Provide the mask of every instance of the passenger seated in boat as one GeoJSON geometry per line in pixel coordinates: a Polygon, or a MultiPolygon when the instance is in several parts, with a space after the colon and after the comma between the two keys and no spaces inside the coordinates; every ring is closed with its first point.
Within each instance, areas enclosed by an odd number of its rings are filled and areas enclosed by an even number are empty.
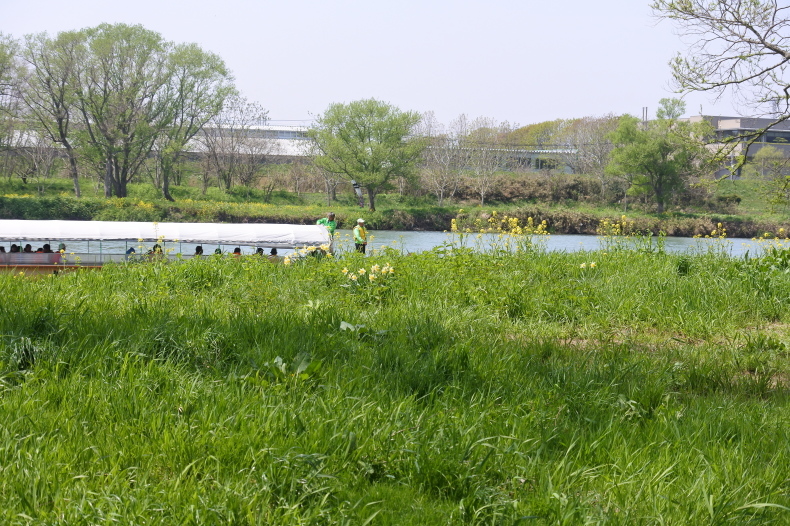
{"type": "Polygon", "coordinates": [[[240,247],[235,247],[233,251],[233,255],[235,256],[239,256],[241,255],[241,251],[240,247]]]}
{"type": "Polygon", "coordinates": [[[66,247],[65,243],[61,242],[58,246],[58,251],[61,252],[65,252],[66,248],[66,247]]]}
{"type": "Polygon", "coordinates": [[[11,253],[19,253],[20,251],[20,249],[18,245],[14,244],[12,244],[9,251],[11,253]]]}
{"type": "Polygon", "coordinates": [[[279,260],[277,248],[272,248],[268,257],[269,261],[277,261],[279,260]]]}
{"type": "Polygon", "coordinates": [[[216,248],[214,252],[215,255],[222,255],[222,251],[221,248],[216,248]]]}
{"type": "Polygon", "coordinates": [[[43,252],[46,253],[53,253],[53,251],[51,249],[51,248],[50,244],[44,244],[43,247],[43,252]]]}
{"type": "Polygon", "coordinates": [[[0,246],[0,253],[6,253],[6,250],[4,246],[0,246]]]}
{"type": "Polygon", "coordinates": [[[194,256],[202,256],[203,254],[203,249],[202,245],[198,245],[197,247],[196,245],[194,256]]]}
{"type": "Polygon", "coordinates": [[[260,256],[262,257],[264,254],[263,248],[259,247],[256,249],[255,255],[260,256]]]}
{"type": "Polygon", "coordinates": [[[152,249],[147,252],[147,256],[151,259],[161,259],[163,256],[163,251],[161,245],[157,244],[155,244],[152,248],[152,249]]]}
{"type": "Polygon", "coordinates": [[[130,248],[126,250],[125,254],[127,255],[131,255],[136,253],[136,251],[134,247],[130,247],[130,248]]]}
{"type": "Polygon", "coordinates": [[[40,248],[36,249],[35,253],[44,253],[44,251],[43,247],[38,247],[40,248]]]}
{"type": "Polygon", "coordinates": [[[30,244],[26,244],[24,247],[23,252],[26,253],[33,253],[33,250],[31,245],[30,244]]]}

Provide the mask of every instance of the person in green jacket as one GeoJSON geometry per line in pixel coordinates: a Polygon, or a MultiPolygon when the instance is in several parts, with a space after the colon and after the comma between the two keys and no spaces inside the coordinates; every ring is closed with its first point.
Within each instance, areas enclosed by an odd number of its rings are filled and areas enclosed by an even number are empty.
{"type": "Polygon", "coordinates": [[[338,223],[335,220],[335,216],[334,212],[329,212],[326,218],[322,218],[317,220],[316,224],[325,226],[328,230],[331,236],[333,236],[338,223]]]}
{"type": "Polygon", "coordinates": [[[365,253],[367,242],[367,232],[365,226],[365,222],[363,218],[359,218],[356,225],[353,230],[353,234],[356,250],[364,255],[365,253]]]}

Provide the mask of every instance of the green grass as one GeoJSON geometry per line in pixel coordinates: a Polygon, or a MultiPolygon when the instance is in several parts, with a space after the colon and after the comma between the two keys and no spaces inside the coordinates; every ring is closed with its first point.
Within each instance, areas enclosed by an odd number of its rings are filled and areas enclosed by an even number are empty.
{"type": "Polygon", "coordinates": [[[788,407],[788,259],[775,254],[763,260],[734,260],[711,253],[681,256],[613,249],[607,253],[475,253],[465,250],[402,255],[391,250],[365,258],[353,253],[277,266],[251,257],[110,266],[102,270],[36,278],[0,274],[0,522],[7,524],[531,524],[786,524],[790,518],[790,411],[788,407]],[[391,264],[393,273],[372,269],[391,264]]]}

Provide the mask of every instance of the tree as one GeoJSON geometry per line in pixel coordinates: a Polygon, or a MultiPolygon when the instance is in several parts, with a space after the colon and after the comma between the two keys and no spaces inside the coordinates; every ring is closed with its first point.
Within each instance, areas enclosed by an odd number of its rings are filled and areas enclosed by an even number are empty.
{"type": "Polygon", "coordinates": [[[425,146],[425,141],[418,137],[409,137],[413,129],[419,122],[420,116],[414,112],[404,112],[389,104],[372,99],[367,99],[344,104],[338,103],[332,104],[307,133],[315,143],[319,153],[315,158],[316,165],[331,173],[342,174],[367,190],[370,210],[375,210],[375,198],[377,194],[392,187],[391,181],[399,176],[410,177],[415,171],[417,161],[425,146]]]}
{"type": "Polygon", "coordinates": [[[175,47],[168,57],[168,80],[164,86],[163,96],[166,101],[167,114],[166,120],[169,124],[163,128],[160,136],[154,144],[154,148],[160,169],[163,195],[167,200],[174,201],[169,191],[169,186],[187,145],[211,118],[220,113],[227,98],[236,93],[229,70],[219,56],[201,49],[195,44],[183,44],[175,47]]]}
{"type": "MultiPolygon", "coordinates": [[[[10,152],[18,128],[19,116],[18,100],[19,88],[19,81],[18,70],[16,66],[16,59],[18,43],[9,36],[0,33],[0,153],[3,157],[2,162],[5,167],[11,161],[10,152]]],[[[10,174],[4,168],[3,172],[10,174]]]]}
{"type": "MultiPolygon", "coordinates": [[[[266,123],[268,113],[260,104],[251,102],[236,94],[227,98],[220,113],[211,118],[198,136],[204,155],[204,175],[216,178],[218,185],[226,191],[230,190],[234,183],[240,183],[249,189],[260,179],[262,164],[267,156],[275,152],[276,144],[260,127],[266,123]]],[[[204,192],[207,186],[207,180],[204,176],[204,192]]]]}
{"type": "Polygon", "coordinates": [[[572,120],[558,132],[556,139],[558,148],[557,159],[560,163],[570,168],[573,173],[587,174],[598,178],[601,184],[601,198],[605,198],[607,184],[609,177],[606,171],[613,145],[608,136],[617,128],[619,117],[611,114],[598,117],[591,116],[572,120]]]}
{"type": "Polygon", "coordinates": [[[52,146],[51,138],[33,127],[25,130],[20,136],[20,143],[16,154],[17,160],[15,164],[16,174],[26,184],[32,179],[36,185],[38,193],[43,193],[45,188],[45,181],[50,179],[54,174],[57,163],[57,152],[52,146]]]}
{"type": "Polygon", "coordinates": [[[461,169],[466,166],[467,151],[461,147],[461,140],[468,132],[468,124],[465,115],[461,115],[451,123],[447,131],[436,119],[433,112],[426,112],[422,117],[418,134],[426,139],[427,144],[423,157],[423,166],[421,172],[421,181],[423,186],[436,196],[440,207],[443,203],[445,198],[452,198],[458,188],[461,169]]]}
{"type": "MultiPolygon", "coordinates": [[[[664,213],[666,203],[672,192],[683,188],[690,177],[706,172],[711,155],[702,140],[711,132],[708,122],[690,123],[668,118],[660,119],[646,123],[635,117],[627,115],[620,118],[617,129],[609,136],[615,145],[607,170],[611,174],[620,176],[629,180],[633,186],[631,190],[652,195],[656,203],[658,213],[664,213]]],[[[674,115],[672,107],[674,100],[671,104],[663,103],[660,111],[662,115],[674,115]]]]}
{"type": "Polygon", "coordinates": [[[138,172],[148,156],[157,137],[170,124],[167,100],[160,95],[168,80],[167,55],[170,45],[157,33],[139,26],[101,24],[95,28],[85,30],[86,58],[77,78],[76,93],[86,132],[86,140],[91,144],[96,165],[104,164],[105,196],[127,197],[127,185],[138,172]]]}
{"type": "MultiPolygon", "coordinates": [[[[772,114],[775,118],[774,124],[790,118],[790,77],[786,74],[790,59],[790,18],[790,6],[781,5],[775,0],[656,0],[650,5],[659,18],[668,19],[678,24],[682,35],[693,41],[685,55],[679,54],[671,63],[675,83],[680,92],[701,91],[721,96],[728,89],[741,102],[752,107],[760,114],[772,114]]],[[[749,136],[756,140],[764,130],[759,130],[749,136]]]]}
{"type": "Polygon", "coordinates": [[[782,151],[775,147],[769,145],[761,148],[757,151],[750,161],[747,161],[742,171],[744,177],[758,180],[764,182],[763,190],[771,207],[786,206],[790,201],[790,158],[786,157],[782,151]]]}
{"type": "MultiPolygon", "coordinates": [[[[14,39],[0,32],[0,101],[4,102],[7,97],[13,96],[17,86],[16,81],[16,71],[15,60],[17,52],[18,44],[14,39]]],[[[5,106],[0,106],[1,111],[5,106]]]]}
{"type": "Polygon", "coordinates": [[[69,160],[69,173],[73,181],[75,196],[80,197],[78,157],[75,145],[75,134],[72,124],[79,119],[76,94],[74,88],[80,65],[84,62],[84,35],[79,32],[63,32],[52,40],[44,33],[26,37],[22,57],[30,67],[22,97],[29,113],[39,129],[53,142],[63,147],[69,160]]]}
{"type": "Polygon", "coordinates": [[[467,135],[461,139],[461,147],[468,152],[469,156],[466,162],[466,167],[470,184],[474,190],[480,197],[480,206],[484,205],[486,197],[494,186],[494,178],[496,173],[505,167],[509,155],[507,139],[511,130],[508,123],[497,123],[495,119],[481,117],[474,120],[471,124],[467,135]]]}
{"type": "Polygon", "coordinates": [[[303,141],[300,145],[301,154],[307,158],[305,166],[299,166],[300,171],[302,168],[310,174],[317,173],[324,182],[324,189],[326,193],[327,202],[327,206],[331,206],[332,202],[336,200],[336,196],[337,188],[341,181],[341,175],[339,174],[330,172],[322,168],[315,163],[315,157],[320,154],[315,142],[311,140],[309,141],[303,141]]]}
{"type": "Polygon", "coordinates": [[[546,121],[525,126],[518,128],[510,133],[509,140],[515,144],[522,146],[543,148],[557,145],[558,137],[567,125],[569,121],[562,119],[552,121],[546,121]]]}

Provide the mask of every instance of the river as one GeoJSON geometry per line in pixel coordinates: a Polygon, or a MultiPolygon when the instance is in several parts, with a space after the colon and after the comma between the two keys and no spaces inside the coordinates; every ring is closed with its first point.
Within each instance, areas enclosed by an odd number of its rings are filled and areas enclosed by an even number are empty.
{"type": "MultiPolygon", "coordinates": [[[[445,232],[421,231],[382,231],[370,230],[368,252],[388,247],[404,253],[412,253],[426,251],[454,241],[458,242],[458,237],[445,232]]],[[[663,240],[666,251],[676,253],[704,251],[713,245],[721,247],[733,256],[741,256],[748,251],[753,254],[761,249],[757,243],[751,239],[739,238],[714,240],[673,237],[667,237],[663,240]]],[[[550,235],[535,237],[545,244],[546,250],[571,252],[580,251],[594,251],[602,248],[601,240],[598,236],[576,235],[550,235]]],[[[138,242],[105,242],[101,245],[97,242],[68,242],[67,253],[85,253],[124,254],[129,247],[135,248],[138,254],[150,249],[150,243],[140,247],[138,242]]],[[[483,250],[498,242],[498,234],[483,234],[478,238],[475,233],[466,236],[466,246],[483,250]]],[[[196,245],[189,243],[164,243],[166,249],[171,253],[193,254],[196,245]]],[[[338,230],[340,244],[348,249],[352,247],[351,238],[351,230],[338,230]]],[[[224,252],[231,252],[234,247],[229,245],[218,246],[209,244],[203,244],[204,254],[212,254],[217,247],[224,252]]],[[[245,247],[241,247],[243,254],[253,254],[256,247],[245,247]]],[[[286,255],[293,251],[280,250],[279,255],[286,255]]],[[[269,254],[269,248],[264,246],[265,254],[269,254]]]]}
{"type": "MultiPolygon", "coordinates": [[[[451,234],[443,232],[381,231],[369,231],[369,235],[373,238],[368,248],[379,249],[388,246],[400,251],[409,252],[425,251],[449,242],[454,238],[451,234]]],[[[758,243],[751,239],[742,238],[722,239],[702,239],[675,237],[665,237],[663,241],[667,252],[680,253],[689,253],[722,247],[732,256],[742,256],[748,251],[752,254],[760,250],[758,243]]],[[[600,237],[587,235],[549,235],[534,237],[546,242],[546,250],[571,252],[580,251],[594,251],[602,248],[600,237]]],[[[497,242],[498,234],[483,234],[479,241],[473,233],[468,237],[467,246],[488,246],[497,242]]],[[[338,230],[342,240],[351,235],[351,230],[338,230]]],[[[653,240],[654,246],[657,240],[654,236],[653,240]]]]}

